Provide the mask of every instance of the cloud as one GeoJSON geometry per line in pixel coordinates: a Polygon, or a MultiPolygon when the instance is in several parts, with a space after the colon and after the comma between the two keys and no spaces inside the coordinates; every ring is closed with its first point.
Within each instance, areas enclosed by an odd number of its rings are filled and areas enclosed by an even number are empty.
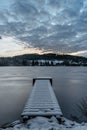
{"type": "Polygon", "coordinates": [[[19,44],[20,43],[13,38],[11,37],[5,37],[1,39],[0,40],[0,56],[5,56],[13,53],[13,54],[18,51],[22,50],[23,47],[19,44]]]}
{"type": "Polygon", "coordinates": [[[23,0],[19,1],[19,0],[16,1],[18,2],[15,2],[15,4],[13,6],[15,12],[18,16],[20,19],[20,17],[24,19],[21,19],[25,21],[25,17],[27,19],[31,18],[34,19],[34,18],[37,14],[38,12],[36,8],[33,6],[35,5],[33,5],[26,1],[26,2],[23,0]]]}
{"type": "Polygon", "coordinates": [[[84,51],[87,47],[87,21],[87,4],[86,0],[78,0],[80,1],[74,0],[36,0],[16,0],[10,4],[10,8],[8,9],[1,9],[0,12],[0,35],[8,36],[12,37],[11,36],[16,38],[16,40],[20,41],[21,45],[25,45],[24,46],[29,48],[30,46],[33,48],[37,48],[47,50],[45,51],[51,50],[55,52],[70,53],[81,51],[84,51]]]}
{"type": "Polygon", "coordinates": [[[83,50],[85,51],[79,51],[71,53],[67,53],[71,55],[83,56],[87,57],[87,50],[83,50]]]}
{"type": "Polygon", "coordinates": [[[0,42],[0,57],[4,56],[8,57],[9,56],[19,55],[24,54],[29,54],[27,53],[31,54],[29,53],[35,53],[35,52],[40,54],[43,53],[43,50],[41,50],[38,48],[32,48],[31,46],[28,48],[24,46],[26,45],[21,45],[20,41],[17,40],[13,37],[5,37],[2,39],[1,37],[0,42]]]}

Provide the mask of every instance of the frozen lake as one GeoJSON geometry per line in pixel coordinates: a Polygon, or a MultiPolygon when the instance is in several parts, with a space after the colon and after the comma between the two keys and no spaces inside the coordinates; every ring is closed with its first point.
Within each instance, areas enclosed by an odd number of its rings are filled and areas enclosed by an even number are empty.
{"type": "Polygon", "coordinates": [[[87,96],[87,68],[85,67],[0,67],[0,125],[2,124],[16,120],[20,118],[20,115],[23,109],[25,104],[28,97],[31,92],[32,88],[32,79],[35,77],[51,77],[53,78],[53,82],[54,90],[56,94],[58,100],[60,104],[60,106],[64,115],[65,116],[70,119],[71,115],[77,116],[83,118],[80,114],[78,110],[77,104],[82,98],[87,96]]]}

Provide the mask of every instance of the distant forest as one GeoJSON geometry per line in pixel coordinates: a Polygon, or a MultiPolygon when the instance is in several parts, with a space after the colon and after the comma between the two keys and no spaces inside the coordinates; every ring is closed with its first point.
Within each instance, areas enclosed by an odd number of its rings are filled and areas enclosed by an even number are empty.
{"type": "Polygon", "coordinates": [[[11,57],[1,57],[0,60],[0,66],[87,66],[87,58],[78,56],[65,55],[61,55],[50,53],[49,54],[45,54],[41,55],[37,54],[29,54],[17,56],[11,57]]]}

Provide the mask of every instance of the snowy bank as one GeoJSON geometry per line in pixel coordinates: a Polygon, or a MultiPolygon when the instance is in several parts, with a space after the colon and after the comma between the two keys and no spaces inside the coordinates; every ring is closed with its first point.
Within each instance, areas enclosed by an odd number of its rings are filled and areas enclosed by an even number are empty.
{"type": "Polygon", "coordinates": [[[10,124],[9,124],[7,128],[0,128],[0,130],[87,130],[87,125],[85,122],[85,124],[83,123],[81,124],[68,120],[67,119],[62,117],[62,121],[60,124],[59,121],[54,117],[49,118],[43,117],[35,117],[37,118],[33,118],[29,120],[24,123],[23,123],[20,121],[16,121],[10,124]]]}

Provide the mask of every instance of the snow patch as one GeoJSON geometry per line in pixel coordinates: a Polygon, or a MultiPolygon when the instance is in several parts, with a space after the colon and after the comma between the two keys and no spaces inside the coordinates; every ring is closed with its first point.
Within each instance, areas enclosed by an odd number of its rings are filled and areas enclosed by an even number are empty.
{"type": "Polygon", "coordinates": [[[0,128],[0,130],[87,130],[87,123],[84,123],[80,124],[69,120],[63,117],[61,117],[61,120],[64,121],[60,123],[62,124],[59,124],[58,119],[57,119],[54,117],[49,118],[43,117],[35,117],[37,118],[33,118],[24,123],[22,122],[17,121],[12,123],[11,122],[11,127],[9,124],[9,127],[4,129],[2,128],[0,128]],[[13,128],[12,126],[13,123],[13,128]]]}

